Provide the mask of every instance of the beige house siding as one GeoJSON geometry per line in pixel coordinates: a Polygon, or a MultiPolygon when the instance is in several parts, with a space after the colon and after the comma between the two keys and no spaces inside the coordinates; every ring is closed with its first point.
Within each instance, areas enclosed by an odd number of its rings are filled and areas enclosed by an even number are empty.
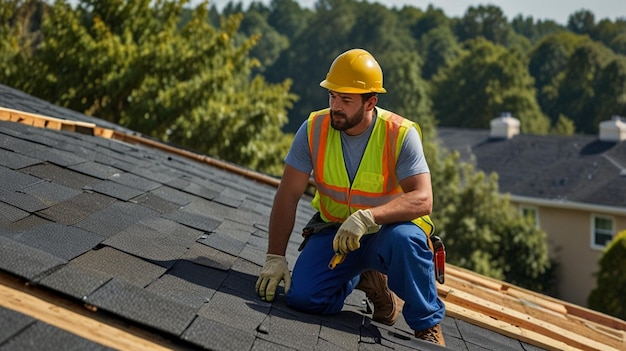
{"type": "Polygon", "coordinates": [[[531,207],[537,210],[539,227],[546,232],[548,241],[550,256],[558,262],[559,266],[557,273],[558,285],[557,290],[558,298],[583,306],[587,306],[587,297],[596,284],[596,279],[594,275],[599,269],[598,263],[602,254],[602,249],[592,247],[592,232],[594,216],[600,216],[612,218],[614,222],[614,235],[621,231],[626,230],[626,210],[594,208],[590,206],[588,210],[583,209],[584,205],[580,206],[570,206],[582,208],[569,208],[556,205],[544,204],[539,201],[522,201],[518,200],[511,203],[520,207],[531,207]]]}

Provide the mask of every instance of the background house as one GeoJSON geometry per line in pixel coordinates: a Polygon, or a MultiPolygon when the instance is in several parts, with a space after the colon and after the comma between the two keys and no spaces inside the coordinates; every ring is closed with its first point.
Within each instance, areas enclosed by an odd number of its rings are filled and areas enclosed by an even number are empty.
{"type": "Polygon", "coordinates": [[[492,120],[490,130],[450,128],[438,128],[438,134],[444,145],[460,153],[462,160],[472,163],[478,169],[488,174],[492,172],[498,173],[500,191],[510,195],[511,202],[524,213],[534,218],[535,224],[547,233],[550,254],[558,263],[558,297],[583,306],[587,305],[587,297],[596,284],[594,273],[598,271],[598,262],[606,245],[619,231],[626,230],[626,124],[619,116],[600,123],[600,135],[544,136],[520,134],[518,119],[506,114],[492,120]]]}

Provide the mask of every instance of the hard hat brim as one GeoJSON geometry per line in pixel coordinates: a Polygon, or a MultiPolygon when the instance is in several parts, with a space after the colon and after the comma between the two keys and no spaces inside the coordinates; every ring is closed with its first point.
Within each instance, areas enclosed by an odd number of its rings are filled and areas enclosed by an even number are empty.
{"type": "Polygon", "coordinates": [[[361,89],[354,87],[349,87],[337,85],[332,83],[325,79],[321,83],[320,81],[320,86],[332,91],[340,93],[353,94],[363,94],[375,92],[378,93],[386,93],[386,89],[382,88],[374,89],[361,89]]]}

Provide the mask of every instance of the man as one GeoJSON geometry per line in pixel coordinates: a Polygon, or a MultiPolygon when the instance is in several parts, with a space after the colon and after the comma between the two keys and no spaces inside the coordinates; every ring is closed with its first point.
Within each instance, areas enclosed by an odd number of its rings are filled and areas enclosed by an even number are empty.
{"type": "Polygon", "coordinates": [[[428,217],[432,210],[432,188],[429,170],[421,144],[421,133],[417,124],[376,106],[379,92],[384,94],[382,70],[371,54],[361,48],[343,52],[334,60],[326,77],[320,84],[329,91],[329,108],[311,113],[307,121],[299,128],[287,157],[283,176],[275,197],[270,219],[267,258],[256,285],[256,291],[262,300],[273,301],[277,285],[284,279],[287,304],[292,308],[311,313],[330,314],[341,312],[346,297],[356,288],[363,290],[374,305],[373,320],[390,325],[395,323],[401,308],[406,321],[418,338],[445,345],[439,324],[445,313],[445,307],[437,295],[429,236],[434,229],[428,217]],[[285,255],[287,244],[294,226],[297,204],[308,185],[312,172],[317,190],[312,205],[318,212],[307,226],[310,230],[303,249],[295,264],[291,278],[285,255]],[[328,267],[331,260],[338,264],[332,269],[328,267]]]}

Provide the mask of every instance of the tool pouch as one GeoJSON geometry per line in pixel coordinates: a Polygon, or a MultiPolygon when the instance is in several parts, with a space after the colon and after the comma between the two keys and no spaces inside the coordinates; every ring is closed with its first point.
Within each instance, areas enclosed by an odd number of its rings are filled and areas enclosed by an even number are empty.
{"type": "Polygon", "coordinates": [[[318,233],[323,230],[329,228],[339,228],[341,225],[341,223],[335,222],[325,222],[317,211],[314,216],[310,219],[306,226],[303,228],[302,235],[304,239],[300,245],[297,251],[302,251],[311,235],[318,233]]]}
{"type": "Polygon", "coordinates": [[[433,258],[435,273],[435,277],[438,282],[444,285],[445,279],[445,264],[446,256],[445,247],[441,238],[435,235],[429,236],[433,246],[433,258]]]}

